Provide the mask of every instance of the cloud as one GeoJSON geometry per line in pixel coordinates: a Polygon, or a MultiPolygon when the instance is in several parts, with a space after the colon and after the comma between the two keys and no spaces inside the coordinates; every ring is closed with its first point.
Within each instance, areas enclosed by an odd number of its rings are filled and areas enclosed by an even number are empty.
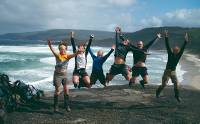
{"type": "Polygon", "coordinates": [[[129,6],[136,3],[136,0],[108,0],[109,3],[112,4],[120,6],[129,6]]]}
{"type": "Polygon", "coordinates": [[[141,22],[144,26],[145,27],[151,27],[168,26],[174,26],[191,27],[200,27],[200,9],[179,9],[181,10],[176,10],[172,12],[168,12],[166,13],[162,16],[154,16],[149,19],[142,19],[141,22]]]}
{"type": "Polygon", "coordinates": [[[142,19],[141,22],[144,27],[148,27],[149,26],[154,27],[158,27],[162,26],[162,20],[160,18],[153,16],[153,17],[147,20],[148,19],[142,19]]]}
{"type": "Polygon", "coordinates": [[[113,31],[114,24],[115,25],[123,24],[121,25],[124,26],[131,25],[133,18],[129,10],[132,9],[136,2],[136,0],[123,0],[125,1],[117,0],[59,0],[14,0],[16,1],[10,0],[0,0],[0,27],[1,25],[0,33],[13,32],[19,32],[37,30],[66,28],[77,29],[85,29],[104,30],[113,31]]]}

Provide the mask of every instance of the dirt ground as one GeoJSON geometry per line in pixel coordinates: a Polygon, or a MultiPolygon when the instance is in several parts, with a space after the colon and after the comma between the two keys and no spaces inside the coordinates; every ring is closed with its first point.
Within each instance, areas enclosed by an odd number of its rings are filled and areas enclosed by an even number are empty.
{"type": "Polygon", "coordinates": [[[192,88],[188,86],[181,87],[180,90],[181,99],[183,100],[179,104],[174,97],[173,85],[166,87],[162,93],[160,98],[155,98],[155,93],[157,86],[152,86],[148,85],[144,90],[140,85],[136,85],[132,88],[130,88],[126,85],[123,86],[111,86],[106,88],[98,89],[91,89],[71,90],[70,99],[71,97],[71,107],[72,111],[70,112],[65,111],[63,105],[63,95],[60,96],[59,103],[59,113],[53,113],[53,100],[52,93],[49,93],[39,101],[32,103],[24,105],[20,105],[18,109],[14,112],[7,114],[5,118],[5,124],[131,124],[135,123],[140,124],[160,124],[166,123],[172,124],[177,123],[184,124],[193,123],[200,124],[200,91],[192,88]]]}

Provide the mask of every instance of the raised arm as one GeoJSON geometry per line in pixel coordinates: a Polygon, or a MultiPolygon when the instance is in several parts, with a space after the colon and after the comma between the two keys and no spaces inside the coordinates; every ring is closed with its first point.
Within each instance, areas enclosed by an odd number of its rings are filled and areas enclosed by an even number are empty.
{"type": "Polygon", "coordinates": [[[92,51],[90,47],[89,50],[89,52],[93,60],[95,57],[96,57],[92,51]]]}
{"type": "Polygon", "coordinates": [[[74,39],[74,32],[72,32],[70,33],[71,37],[71,43],[73,51],[73,53],[76,53],[76,47],[74,39]]]}
{"type": "Polygon", "coordinates": [[[58,56],[53,48],[51,44],[52,44],[50,39],[47,40],[48,44],[48,45],[50,49],[54,55],[55,57],[59,57],[58,56]]]}
{"type": "Polygon", "coordinates": [[[115,45],[113,45],[111,49],[103,58],[103,59],[105,62],[110,55],[111,55],[115,48],[115,45]]]}
{"type": "Polygon", "coordinates": [[[165,43],[168,54],[171,53],[172,53],[172,51],[169,44],[168,36],[168,32],[169,31],[165,30],[165,43]]]}
{"type": "Polygon", "coordinates": [[[115,44],[117,48],[120,43],[118,37],[118,36],[120,33],[120,29],[121,28],[117,27],[115,29],[116,34],[115,37],[115,44]]]}
{"type": "Polygon", "coordinates": [[[188,36],[187,32],[185,35],[185,39],[184,43],[181,48],[179,53],[180,57],[181,57],[183,53],[187,43],[189,42],[188,36]]]}
{"type": "Polygon", "coordinates": [[[158,32],[157,36],[146,45],[144,46],[148,49],[151,45],[152,46],[154,42],[158,40],[160,37],[161,39],[161,34],[159,33],[158,32]]]}
{"type": "Polygon", "coordinates": [[[90,38],[86,48],[85,55],[86,53],[86,57],[88,53],[92,42],[92,40],[94,37],[93,33],[91,36],[90,34],[90,38]]]}
{"type": "Polygon", "coordinates": [[[126,40],[125,39],[123,35],[124,34],[120,34],[120,36],[119,36],[122,41],[126,40]]]}

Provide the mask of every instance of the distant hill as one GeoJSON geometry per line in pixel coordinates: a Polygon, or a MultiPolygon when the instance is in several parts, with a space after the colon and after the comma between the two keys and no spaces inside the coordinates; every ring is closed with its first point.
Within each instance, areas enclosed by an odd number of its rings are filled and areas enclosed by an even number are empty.
{"type": "MultiPolygon", "coordinates": [[[[0,44],[42,44],[46,43],[45,39],[50,38],[54,39],[52,40],[57,40],[57,41],[65,39],[69,42],[69,34],[71,31],[75,31],[75,37],[77,42],[80,42],[88,40],[90,34],[94,34],[95,35],[95,39],[93,43],[93,45],[98,46],[104,46],[108,47],[115,42],[115,33],[113,32],[101,31],[87,30],[83,30],[63,29],[54,29],[56,30],[39,31],[35,32],[17,33],[10,33],[2,35],[0,35],[0,44]]],[[[197,54],[199,54],[200,52],[200,28],[191,28],[171,27],[160,27],[156,28],[147,28],[134,32],[125,33],[124,35],[133,43],[139,40],[145,41],[143,42],[146,43],[151,40],[156,36],[156,33],[160,32],[162,33],[166,28],[169,32],[170,45],[173,47],[175,45],[180,45],[182,44],[184,40],[184,36],[185,32],[189,32],[189,37],[191,41],[187,47],[188,50],[197,54]]],[[[162,50],[165,49],[164,42],[164,38],[163,38],[151,47],[153,48],[151,49],[158,49],[162,50]]]]}
{"type": "MultiPolygon", "coordinates": [[[[167,29],[169,33],[169,39],[171,48],[172,47],[176,45],[180,46],[183,44],[184,40],[185,31],[186,32],[188,32],[190,41],[187,47],[185,48],[189,51],[196,54],[200,57],[200,28],[190,28],[172,27],[160,27],[156,28],[147,28],[131,33],[126,33],[124,34],[125,38],[128,38],[131,42],[136,44],[136,42],[140,40],[144,41],[144,44],[147,43],[155,37],[158,32],[159,32],[163,35],[164,30],[167,29]]],[[[158,41],[158,42],[153,45],[151,49],[165,50],[164,38],[163,38],[158,41]]],[[[113,39],[107,38],[109,39],[103,39],[105,40],[101,41],[102,43],[103,44],[111,42],[109,41],[114,41],[115,39],[111,38],[113,39]]],[[[109,43],[108,47],[110,45],[109,43]]]]}
{"type": "MultiPolygon", "coordinates": [[[[21,43],[31,43],[29,44],[36,43],[42,43],[40,42],[49,38],[53,39],[59,41],[57,40],[69,39],[69,35],[71,31],[74,31],[75,33],[75,38],[79,40],[77,41],[85,40],[89,39],[90,34],[94,34],[96,40],[101,40],[113,37],[113,32],[101,31],[87,30],[83,30],[65,29],[53,29],[55,30],[39,31],[32,32],[18,33],[9,33],[2,35],[0,35],[0,44],[4,43],[5,44],[7,42],[11,43],[16,42],[21,43]]],[[[13,43],[15,44],[17,43],[13,43]]]]}

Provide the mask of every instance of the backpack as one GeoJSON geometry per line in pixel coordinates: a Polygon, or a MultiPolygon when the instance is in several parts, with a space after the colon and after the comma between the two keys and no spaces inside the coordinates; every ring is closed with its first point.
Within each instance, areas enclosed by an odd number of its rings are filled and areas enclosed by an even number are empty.
{"type": "Polygon", "coordinates": [[[20,98],[23,102],[27,102],[32,100],[36,100],[40,99],[43,94],[43,91],[41,90],[36,89],[33,85],[28,85],[23,82],[23,81],[18,80],[14,82],[14,92],[15,94],[20,96],[20,98]]]}

